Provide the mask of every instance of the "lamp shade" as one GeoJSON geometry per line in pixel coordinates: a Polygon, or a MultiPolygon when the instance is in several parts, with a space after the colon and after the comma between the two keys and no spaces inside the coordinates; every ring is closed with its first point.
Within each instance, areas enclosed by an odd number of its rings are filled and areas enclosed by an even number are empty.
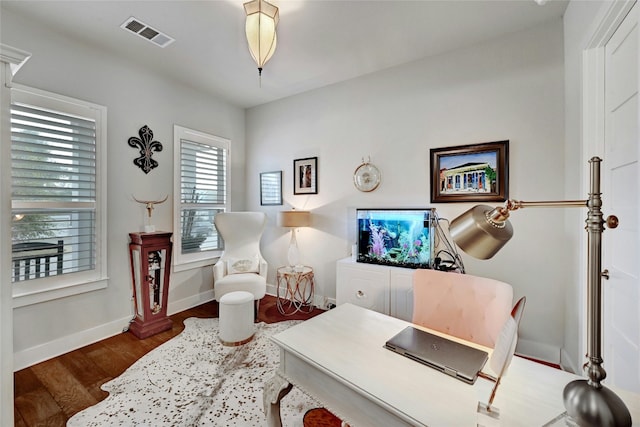
{"type": "Polygon", "coordinates": [[[310,225],[310,211],[300,211],[292,210],[290,211],[283,211],[279,212],[278,217],[278,225],[282,227],[305,227],[310,225]]]}
{"type": "Polygon", "coordinates": [[[500,212],[496,215],[496,209],[486,205],[477,205],[451,221],[450,228],[450,233],[453,240],[463,251],[472,256],[479,259],[488,259],[492,257],[510,240],[513,235],[513,228],[510,222],[506,218],[494,219],[498,216],[504,216],[506,212],[500,212]]]}
{"type": "Polygon", "coordinates": [[[249,49],[254,60],[258,66],[260,74],[264,65],[271,57],[276,49],[277,41],[276,29],[279,19],[279,12],[277,7],[263,0],[254,0],[244,4],[245,12],[247,16],[245,28],[249,49]]]}

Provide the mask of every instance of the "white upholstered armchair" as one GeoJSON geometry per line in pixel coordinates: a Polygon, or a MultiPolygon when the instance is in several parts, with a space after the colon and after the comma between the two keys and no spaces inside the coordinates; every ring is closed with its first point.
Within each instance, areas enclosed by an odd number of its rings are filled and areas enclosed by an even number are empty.
{"type": "Polygon", "coordinates": [[[266,293],[266,281],[268,265],[260,251],[260,240],[263,233],[266,221],[266,215],[262,212],[226,212],[215,214],[214,223],[218,232],[224,240],[224,251],[217,263],[213,266],[214,286],[214,297],[218,302],[222,296],[232,291],[246,291],[253,294],[255,302],[255,315],[257,316],[260,301],[266,293]]]}

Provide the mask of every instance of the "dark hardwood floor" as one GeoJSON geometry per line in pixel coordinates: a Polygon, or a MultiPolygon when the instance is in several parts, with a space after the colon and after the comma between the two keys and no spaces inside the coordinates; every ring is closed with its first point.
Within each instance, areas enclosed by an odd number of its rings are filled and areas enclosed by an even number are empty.
{"type": "MultiPolygon", "coordinates": [[[[146,353],[177,335],[184,329],[183,321],[190,317],[208,318],[218,316],[218,302],[209,302],[169,317],[173,320],[173,328],[148,338],[140,340],[130,333],[123,333],[76,350],[19,371],[14,373],[14,404],[15,426],[65,426],[68,419],[76,413],[103,400],[109,394],[99,389],[102,384],[122,374],[125,370],[146,353]]],[[[324,312],[316,308],[310,314],[300,313],[290,316],[283,316],[276,310],[276,298],[268,295],[261,302],[258,320],[268,323],[294,319],[304,320],[324,312]]]]}

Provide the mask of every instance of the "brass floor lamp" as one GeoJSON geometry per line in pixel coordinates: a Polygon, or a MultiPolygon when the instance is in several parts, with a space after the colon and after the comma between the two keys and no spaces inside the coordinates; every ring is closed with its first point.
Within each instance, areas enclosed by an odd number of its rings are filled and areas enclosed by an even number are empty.
{"type": "MultiPolygon", "coordinates": [[[[621,399],[612,391],[600,384],[606,377],[601,354],[602,336],[601,324],[602,312],[602,235],[605,223],[601,209],[602,204],[600,188],[600,158],[594,156],[590,161],[590,190],[588,200],[528,202],[509,200],[503,206],[494,208],[484,205],[475,206],[452,221],[450,225],[451,237],[461,249],[473,257],[481,259],[489,259],[499,251],[513,235],[513,229],[508,219],[511,211],[527,207],[587,207],[586,228],[588,235],[587,272],[587,332],[588,360],[584,368],[588,379],[573,381],[566,385],[563,394],[565,407],[569,416],[581,426],[597,427],[614,426],[631,426],[632,422],[630,412],[621,399]]],[[[612,229],[618,226],[618,218],[610,215],[606,220],[607,227],[612,229]]]]}

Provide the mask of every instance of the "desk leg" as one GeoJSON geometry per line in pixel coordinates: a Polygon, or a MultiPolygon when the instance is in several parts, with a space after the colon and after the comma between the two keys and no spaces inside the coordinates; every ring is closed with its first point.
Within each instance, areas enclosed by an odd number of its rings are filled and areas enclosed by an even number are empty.
{"type": "Polygon", "coordinates": [[[265,383],[263,395],[263,404],[265,413],[267,420],[267,426],[272,427],[282,427],[282,424],[280,412],[280,400],[291,391],[292,385],[277,372],[276,372],[272,378],[265,383]]]}

